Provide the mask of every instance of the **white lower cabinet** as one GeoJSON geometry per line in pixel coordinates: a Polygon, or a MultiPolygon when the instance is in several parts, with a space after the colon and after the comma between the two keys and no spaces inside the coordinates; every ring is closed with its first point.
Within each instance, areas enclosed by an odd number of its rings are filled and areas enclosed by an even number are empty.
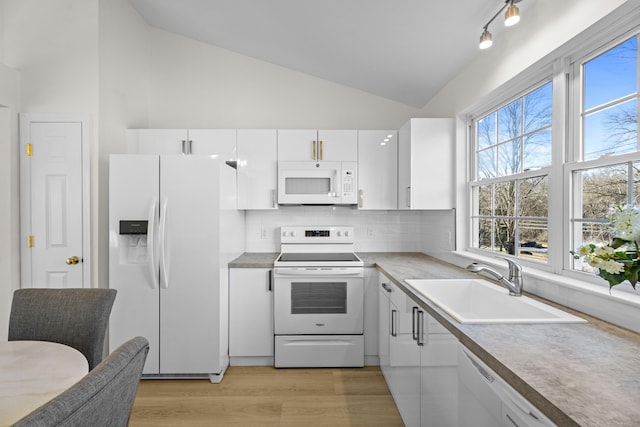
{"type": "Polygon", "coordinates": [[[554,425],[539,410],[513,389],[470,351],[461,345],[456,337],[452,334],[386,276],[379,273],[379,334],[378,339],[380,367],[404,423],[408,427],[538,427],[554,425]]]}
{"type": "Polygon", "coordinates": [[[458,415],[457,374],[457,339],[428,315],[405,293],[384,275],[380,273],[379,302],[379,349],[381,369],[399,411],[406,426],[444,427],[457,426],[458,415]]]}
{"type": "Polygon", "coordinates": [[[229,309],[229,353],[231,365],[273,365],[274,347],[273,312],[273,282],[272,269],[262,268],[230,268],[229,309]]]}
{"type": "Polygon", "coordinates": [[[412,310],[406,295],[384,275],[380,273],[380,282],[379,307],[381,318],[379,344],[379,352],[381,360],[381,368],[386,381],[398,409],[406,426],[420,426],[420,350],[413,340],[414,332],[414,325],[412,321],[412,310]],[[385,329],[384,324],[388,320],[388,325],[385,329]]]}

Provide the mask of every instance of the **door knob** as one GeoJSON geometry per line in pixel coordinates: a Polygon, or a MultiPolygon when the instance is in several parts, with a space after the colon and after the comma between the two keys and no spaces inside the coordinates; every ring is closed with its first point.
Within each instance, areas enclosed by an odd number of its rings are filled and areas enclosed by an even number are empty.
{"type": "Polygon", "coordinates": [[[75,265],[79,263],[80,261],[80,260],[77,256],[73,256],[71,257],[66,259],[66,264],[69,265],[75,265]]]}

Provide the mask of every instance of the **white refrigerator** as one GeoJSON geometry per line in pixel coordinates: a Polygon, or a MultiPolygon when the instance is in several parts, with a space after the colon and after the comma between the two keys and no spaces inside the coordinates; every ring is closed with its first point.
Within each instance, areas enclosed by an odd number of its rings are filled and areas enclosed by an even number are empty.
{"type": "Polygon", "coordinates": [[[244,251],[244,212],[236,209],[236,171],[223,160],[211,156],[169,155],[110,155],[109,175],[109,286],[118,291],[110,318],[109,343],[111,351],[132,337],[140,335],[149,339],[150,347],[143,374],[150,376],[183,377],[208,377],[214,382],[220,381],[228,364],[228,263],[244,251]]]}

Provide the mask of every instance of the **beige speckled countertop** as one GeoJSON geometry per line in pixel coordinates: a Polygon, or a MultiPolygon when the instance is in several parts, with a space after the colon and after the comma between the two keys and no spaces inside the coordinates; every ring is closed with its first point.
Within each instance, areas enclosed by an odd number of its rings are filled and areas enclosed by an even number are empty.
{"type": "MultiPolygon", "coordinates": [[[[476,277],[465,270],[419,253],[358,253],[366,267],[375,267],[410,294],[412,298],[443,325],[490,367],[559,426],[591,426],[595,427],[640,426],[640,335],[551,303],[588,320],[585,324],[507,324],[465,325],[458,323],[428,300],[413,292],[404,280],[413,279],[476,277]]],[[[229,267],[244,268],[272,268],[277,253],[247,253],[230,263],[229,267]]]]}

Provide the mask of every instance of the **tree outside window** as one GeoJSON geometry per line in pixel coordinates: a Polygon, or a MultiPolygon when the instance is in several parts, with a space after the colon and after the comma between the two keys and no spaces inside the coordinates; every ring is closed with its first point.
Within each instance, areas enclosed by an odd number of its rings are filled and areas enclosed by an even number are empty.
{"type": "Polygon", "coordinates": [[[476,181],[472,182],[473,206],[473,247],[489,251],[524,257],[546,262],[548,245],[547,227],[548,221],[548,182],[546,169],[551,165],[551,151],[552,85],[550,81],[476,121],[476,181]]]}

